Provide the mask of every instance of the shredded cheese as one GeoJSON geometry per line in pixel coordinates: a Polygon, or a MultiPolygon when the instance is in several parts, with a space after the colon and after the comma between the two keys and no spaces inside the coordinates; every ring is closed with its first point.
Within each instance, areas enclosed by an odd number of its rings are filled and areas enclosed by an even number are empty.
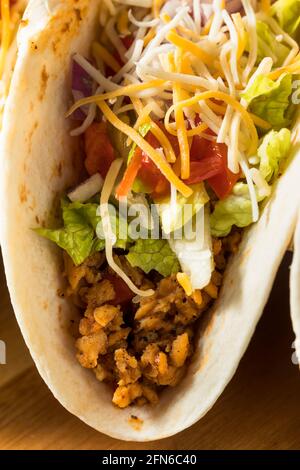
{"type": "Polygon", "coordinates": [[[223,19],[228,28],[230,34],[231,50],[231,62],[230,60],[231,72],[236,86],[240,83],[240,82],[237,63],[238,43],[239,42],[238,35],[232,20],[230,16],[226,10],[223,10],[222,13],[223,19]]]}
{"type": "Polygon", "coordinates": [[[108,92],[103,94],[94,95],[77,101],[70,109],[67,113],[67,117],[71,115],[75,110],[81,107],[92,103],[101,101],[112,100],[118,97],[123,96],[136,96],[140,91],[145,90],[151,88],[159,87],[165,83],[163,80],[152,80],[154,81],[143,83],[133,84],[122,87],[118,87],[118,90],[112,92],[108,92]]]}
{"type": "Polygon", "coordinates": [[[107,24],[105,28],[105,32],[111,43],[115,48],[118,52],[122,60],[125,62],[125,57],[126,49],[121,40],[115,29],[115,23],[116,19],[117,18],[113,17],[107,22],[107,24]]]}
{"type": "Polygon", "coordinates": [[[189,86],[200,88],[204,88],[209,90],[218,88],[217,81],[213,86],[210,80],[198,76],[185,74],[181,73],[176,73],[166,72],[160,69],[147,66],[143,66],[143,71],[146,77],[154,77],[161,80],[173,82],[177,82],[183,85],[187,90],[189,86]]]}
{"type": "MultiPolygon", "coordinates": [[[[156,138],[159,142],[164,151],[166,158],[168,162],[173,163],[176,161],[176,157],[174,151],[170,142],[166,135],[157,124],[150,119],[149,115],[152,110],[152,103],[149,103],[144,107],[139,99],[132,99],[134,109],[138,112],[138,118],[134,126],[134,129],[138,130],[141,125],[147,122],[149,122],[151,126],[151,132],[156,138]]],[[[127,145],[130,145],[132,139],[128,138],[127,145]]]]}
{"type": "Polygon", "coordinates": [[[239,114],[235,114],[232,119],[231,126],[229,134],[229,140],[227,141],[228,145],[228,168],[235,174],[239,172],[239,145],[238,145],[240,130],[241,117],[239,114]]]}
{"type": "Polygon", "coordinates": [[[290,64],[294,59],[298,53],[299,51],[299,46],[297,42],[283,30],[273,18],[263,13],[258,13],[257,18],[267,23],[276,35],[281,35],[284,41],[291,49],[288,55],[284,61],[282,66],[286,66],[290,64]]]}
{"type": "Polygon", "coordinates": [[[269,0],[261,0],[261,5],[262,9],[265,13],[269,13],[269,12],[271,5],[271,1],[269,0]]]}
{"type": "Polygon", "coordinates": [[[122,106],[115,111],[116,116],[117,115],[126,113],[130,111],[134,110],[134,106],[131,104],[127,104],[123,106],[122,106]]]}
{"type": "Polygon", "coordinates": [[[223,1],[221,0],[213,0],[213,11],[214,11],[211,24],[209,30],[209,37],[212,38],[216,36],[220,30],[223,21],[222,17],[223,1]]]}
{"type": "Polygon", "coordinates": [[[132,281],[114,260],[113,257],[113,246],[116,240],[116,236],[113,232],[110,220],[109,207],[108,203],[114,187],[116,179],[123,163],[123,159],[115,159],[110,167],[104,182],[100,198],[100,212],[104,236],[105,238],[105,249],[106,259],[110,267],[128,286],[135,294],[146,298],[155,292],[151,289],[145,290],[145,291],[138,289],[132,281]]]}
{"type": "Polygon", "coordinates": [[[132,6],[139,7],[147,8],[151,8],[153,0],[114,0],[115,2],[120,4],[132,6]]]}
{"type": "Polygon", "coordinates": [[[108,66],[116,73],[120,70],[120,66],[116,59],[111,55],[107,49],[103,47],[100,43],[96,42],[95,41],[92,45],[92,51],[94,56],[96,57],[100,57],[103,62],[108,66]]]}
{"type": "Polygon", "coordinates": [[[193,290],[190,278],[189,277],[186,273],[178,272],[176,276],[177,281],[184,290],[187,296],[191,296],[193,292],[193,290]]]}
{"type": "Polygon", "coordinates": [[[115,115],[107,105],[105,102],[99,101],[97,104],[105,117],[112,125],[131,138],[142,151],[144,151],[155,164],[170,183],[172,183],[181,194],[185,197],[189,197],[193,192],[191,188],[187,186],[178,178],[162,155],[158,152],[145,140],[136,131],[116,117],[115,115]]]}
{"type": "Polygon", "coordinates": [[[120,34],[120,35],[125,36],[130,34],[130,32],[128,26],[128,14],[127,9],[123,9],[118,16],[117,23],[117,28],[120,34]]]}
{"type": "MultiPolygon", "coordinates": [[[[255,125],[259,127],[264,130],[268,130],[271,129],[271,124],[258,116],[254,115],[253,113],[249,113],[249,114],[253,121],[255,125]]],[[[224,115],[226,111],[227,107],[209,100],[207,100],[207,104],[212,110],[221,115],[224,115]]]]}
{"type": "Polygon", "coordinates": [[[251,174],[247,164],[243,158],[241,158],[240,163],[240,165],[245,176],[247,183],[252,206],[252,221],[255,222],[258,220],[259,216],[259,210],[257,198],[255,189],[252,178],[252,174],[251,174]]]}
{"type": "Polygon", "coordinates": [[[238,61],[241,57],[246,47],[247,40],[244,26],[240,13],[235,13],[231,15],[231,16],[237,32],[238,38],[237,57],[238,61]]]}
{"type": "Polygon", "coordinates": [[[198,94],[191,98],[187,100],[182,101],[179,103],[170,107],[166,114],[165,121],[166,123],[170,119],[170,115],[174,112],[175,107],[180,107],[191,106],[200,101],[209,99],[214,98],[218,100],[223,101],[229,105],[237,111],[242,117],[245,123],[248,128],[251,135],[251,140],[249,148],[249,154],[255,154],[257,147],[258,141],[258,137],[256,129],[252,119],[247,111],[241,104],[228,94],[218,91],[207,91],[202,93],[198,94]]]}
{"type": "Polygon", "coordinates": [[[131,69],[135,67],[135,64],[139,59],[141,55],[143,48],[143,40],[141,39],[136,39],[136,40],[133,46],[132,54],[122,68],[118,70],[118,72],[114,75],[113,80],[114,82],[118,82],[123,78],[125,74],[131,71],[131,69]]]}
{"type": "Polygon", "coordinates": [[[154,18],[159,18],[160,12],[160,11],[162,7],[165,2],[165,0],[153,0],[152,5],[152,10],[154,18]]]}
{"type": "Polygon", "coordinates": [[[212,15],[208,20],[205,25],[203,29],[202,30],[202,36],[205,36],[209,34],[212,24],[214,17],[214,15],[212,15]]]}
{"type": "Polygon", "coordinates": [[[198,0],[193,0],[193,11],[194,21],[198,35],[199,34],[201,33],[201,18],[202,20],[200,1],[198,0]]]}
{"type": "Polygon", "coordinates": [[[268,197],[271,193],[271,188],[267,182],[263,177],[260,171],[256,168],[251,168],[250,170],[250,174],[254,183],[257,186],[260,196],[264,197],[268,197]]]}
{"type": "Polygon", "coordinates": [[[300,73],[300,61],[284,67],[281,67],[273,71],[268,74],[268,78],[275,80],[285,73],[298,74],[300,73]]]}
{"type": "Polygon", "coordinates": [[[193,42],[180,36],[176,33],[174,31],[170,31],[167,35],[166,37],[168,41],[185,51],[189,52],[195,56],[207,65],[211,65],[212,63],[212,57],[203,50],[200,46],[193,42]]]}
{"type": "Polygon", "coordinates": [[[162,130],[156,123],[151,120],[150,121],[152,134],[155,136],[160,143],[163,149],[166,156],[168,162],[173,163],[177,160],[176,159],[175,153],[169,140],[165,133],[162,130]]]}
{"type": "Polygon", "coordinates": [[[144,46],[146,47],[152,40],[155,36],[155,29],[153,28],[151,28],[148,32],[144,38],[144,46]]]}
{"type": "Polygon", "coordinates": [[[256,17],[253,9],[250,0],[241,0],[246,14],[246,29],[248,34],[249,54],[247,63],[245,68],[243,72],[243,82],[246,83],[251,72],[256,62],[258,45],[256,27],[256,17]]]}
{"type": "Polygon", "coordinates": [[[150,20],[144,19],[142,20],[144,21],[138,21],[134,16],[131,9],[130,9],[128,13],[128,17],[131,22],[131,23],[140,28],[152,28],[158,25],[159,21],[159,19],[158,18],[150,20]]]}
{"type": "MultiPolygon", "coordinates": [[[[183,109],[175,108],[174,114],[177,131],[177,136],[180,150],[181,172],[181,178],[185,179],[189,178],[190,174],[190,157],[189,144],[185,124],[183,109]]],[[[171,71],[177,70],[180,74],[181,70],[182,58],[182,50],[177,50],[176,57],[175,61],[173,55],[169,55],[170,61],[170,67],[171,71]]],[[[182,99],[181,86],[177,83],[173,83],[173,104],[179,103],[182,99]]]]}
{"type": "Polygon", "coordinates": [[[107,78],[88,61],[82,56],[76,53],[73,57],[74,60],[90,75],[103,89],[107,91],[111,91],[119,89],[120,87],[107,78]]]}

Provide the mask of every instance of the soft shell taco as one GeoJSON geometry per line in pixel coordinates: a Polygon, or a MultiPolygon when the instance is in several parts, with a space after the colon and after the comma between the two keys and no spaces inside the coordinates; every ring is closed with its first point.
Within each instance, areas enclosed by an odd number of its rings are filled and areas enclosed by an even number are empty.
{"type": "Polygon", "coordinates": [[[233,375],[265,305],[277,269],[295,226],[300,160],[297,155],[297,89],[293,87],[300,67],[297,0],[280,0],[271,6],[268,2],[229,2],[109,0],[41,1],[30,2],[19,38],[19,53],[5,116],[2,143],[3,167],[1,173],[2,226],[1,239],[8,282],[16,315],[37,367],[51,390],[67,409],[98,430],[125,440],[155,440],[178,432],[198,420],[211,407],[233,375]],[[186,218],[180,208],[190,209],[186,218]]]}

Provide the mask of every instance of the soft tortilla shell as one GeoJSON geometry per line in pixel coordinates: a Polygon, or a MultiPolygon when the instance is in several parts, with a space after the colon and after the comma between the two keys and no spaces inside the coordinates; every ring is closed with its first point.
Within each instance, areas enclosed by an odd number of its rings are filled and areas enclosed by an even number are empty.
{"type": "Polygon", "coordinates": [[[5,114],[1,154],[1,239],[8,284],[16,316],[28,347],[42,377],[58,400],[72,413],[97,430],[119,439],[141,441],[160,439],[174,434],[193,424],[210,409],[233,375],[254,331],[269,294],[277,268],[293,233],[296,216],[294,197],[299,188],[300,157],[294,158],[277,186],[258,223],[245,233],[239,252],[230,263],[220,297],[214,306],[198,344],[194,359],[186,377],[179,386],[165,390],[157,407],[129,408],[122,411],[111,404],[111,390],[97,381],[91,372],[82,368],[76,361],[74,342],[69,330],[70,320],[77,314],[68,302],[57,297],[57,290],[63,286],[61,254],[53,245],[35,234],[31,229],[52,219],[54,202],[65,189],[76,181],[80,167],[78,163],[78,142],[69,136],[69,123],[64,116],[70,102],[70,57],[74,51],[86,54],[95,31],[99,1],[49,1],[50,14],[42,0],[34,0],[27,13],[28,25],[24,26],[19,37],[20,49],[10,95],[5,114]],[[131,414],[141,419],[139,428],[132,426],[131,414]]]}
{"type": "Polygon", "coordinates": [[[294,345],[298,366],[300,363],[300,199],[299,201],[299,206],[298,219],[296,228],[294,236],[293,251],[293,259],[291,267],[290,276],[290,299],[291,317],[293,328],[295,335],[295,340],[294,345]]]}

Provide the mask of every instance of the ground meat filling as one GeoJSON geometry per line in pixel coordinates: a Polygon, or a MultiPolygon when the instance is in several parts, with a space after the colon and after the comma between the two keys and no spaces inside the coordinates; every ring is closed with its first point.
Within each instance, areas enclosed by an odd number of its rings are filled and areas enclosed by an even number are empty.
{"type": "Polygon", "coordinates": [[[194,349],[194,324],[203,314],[217,297],[222,280],[222,275],[229,255],[237,250],[240,239],[239,231],[225,238],[213,241],[215,267],[210,284],[203,289],[196,291],[189,298],[174,276],[162,279],[155,274],[146,277],[142,271],[129,265],[125,257],[121,255],[115,255],[115,260],[133,281],[142,289],[153,288],[155,293],[149,297],[118,303],[119,288],[114,285],[114,276],[107,264],[103,253],[96,253],[79,266],[75,266],[69,256],[64,254],[65,272],[68,282],[67,294],[81,310],[83,315],[79,324],[79,337],[76,341],[77,359],[82,366],[93,370],[98,381],[112,383],[114,390],[112,402],[120,408],[124,408],[132,404],[142,405],[146,403],[155,404],[158,400],[158,393],[164,386],[176,386],[184,376],[194,349]]]}

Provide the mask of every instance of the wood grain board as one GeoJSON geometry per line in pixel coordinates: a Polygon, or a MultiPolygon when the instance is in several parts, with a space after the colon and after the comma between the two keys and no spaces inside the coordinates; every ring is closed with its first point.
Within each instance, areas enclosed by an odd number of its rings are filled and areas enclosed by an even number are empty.
{"type": "MultiPolygon", "coordinates": [[[[23,341],[11,308],[2,266],[0,272],[0,339],[6,341],[7,351],[7,365],[0,365],[0,449],[295,449],[300,448],[300,374],[297,366],[291,362],[293,336],[289,317],[288,290],[288,274],[291,257],[287,255],[278,275],[268,304],[254,336],[234,378],[212,410],[199,422],[187,430],[171,438],[155,442],[145,443],[128,443],[112,439],[91,429],[66,411],[54,398],[38,374],[23,341]]],[[[255,302],[255,298],[248,301],[255,302]]]]}

